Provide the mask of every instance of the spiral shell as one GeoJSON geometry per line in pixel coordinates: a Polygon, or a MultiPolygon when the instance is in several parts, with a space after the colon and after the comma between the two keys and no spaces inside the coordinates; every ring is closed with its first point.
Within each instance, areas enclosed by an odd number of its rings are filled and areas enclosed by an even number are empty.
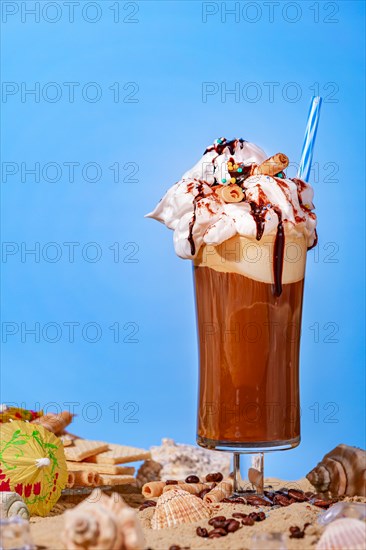
{"type": "Polygon", "coordinates": [[[349,518],[335,520],[328,526],[322,535],[316,547],[316,550],[364,550],[366,546],[366,525],[364,522],[357,519],[349,518]]]}
{"type": "Polygon", "coordinates": [[[307,478],[314,487],[320,492],[328,492],[334,496],[346,495],[349,496],[366,496],[366,452],[361,449],[341,444],[323,457],[323,458],[313,470],[307,474],[307,478]]]}
{"type": "Polygon", "coordinates": [[[144,540],[141,527],[135,511],[126,505],[120,495],[114,493],[109,497],[96,488],[88,498],[73,509],[64,512],[64,527],[61,538],[66,550],[106,550],[141,550],[144,546],[144,540]]]}
{"type": "Polygon", "coordinates": [[[210,517],[211,513],[210,507],[198,497],[176,487],[162,494],[158,499],[154,514],[151,521],[151,527],[154,529],[168,528],[179,524],[192,523],[210,517]]]}
{"type": "Polygon", "coordinates": [[[23,500],[18,493],[5,491],[6,492],[0,492],[0,517],[5,518],[15,516],[19,516],[24,519],[28,520],[30,516],[29,511],[27,506],[23,500]]]}

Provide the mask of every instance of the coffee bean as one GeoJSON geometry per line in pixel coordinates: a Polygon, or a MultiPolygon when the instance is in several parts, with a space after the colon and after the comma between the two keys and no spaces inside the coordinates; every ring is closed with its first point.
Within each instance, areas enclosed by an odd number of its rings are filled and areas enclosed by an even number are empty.
{"type": "Polygon", "coordinates": [[[243,519],[249,516],[248,515],[248,514],[237,512],[236,512],[231,515],[235,518],[243,519]]]}
{"type": "Polygon", "coordinates": [[[297,532],[296,532],[291,535],[290,534],[290,538],[300,539],[304,538],[305,534],[303,531],[299,531],[297,532]]]}
{"type": "Polygon", "coordinates": [[[181,550],[181,547],[177,545],[173,545],[169,547],[169,550],[181,550]]]}
{"type": "Polygon", "coordinates": [[[240,525],[240,523],[236,520],[234,519],[230,519],[228,524],[226,528],[227,532],[230,533],[235,532],[239,529],[240,525]]]}
{"type": "Polygon", "coordinates": [[[216,520],[211,523],[211,524],[215,529],[218,528],[225,528],[226,524],[226,521],[222,521],[216,520]]]}
{"type": "Polygon", "coordinates": [[[253,512],[249,514],[249,518],[250,516],[254,521],[258,522],[262,521],[266,519],[266,516],[264,512],[253,512]]]}
{"type": "Polygon", "coordinates": [[[203,499],[205,495],[209,493],[212,490],[209,488],[205,489],[203,489],[203,490],[199,492],[197,496],[202,499],[203,499]]]}
{"type": "Polygon", "coordinates": [[[196,533],[197,535],[204,538],[208,537],[208,532],[206,528],[198,527],[197,526],[196,533]]]}
{"type": "Polygon", "coordinates": [[[271,504],[271,502],[270,502],[264,498],[258,495],[249,495],[251,496],[247,496],[246,499],[247,503],[254,506],[270,506],[271,504]]]}
{"type": "Polygon", "coordinates": [[[313,499],[312,498],[311,502],[313,505],[321,508],[326,509],[330,507],[333,503],[333,501],[331,500],[313,499]]]}
{"type": "Polygon", "coordinates": [[[176,480],[166,480],[165,484],[168,485],[174,485],[178,484],[178,481],[176,480]]]}
{"type": "Polygon", "coordinates": [[[290,499],[288,499],[285,495],[281,494],[276,494],[273,500],[273,504],[275,505],[279,505],[283,507],[288,506],[290,503],[290,499]]]}
{"type": "Polygon", "coordinates": [[[305,533],[303,529],[302,531],[299,526],[293,526],[289,528],[290,533],[290,538],[294,538],[299,539],[304,538],[305,533]]]}
{"type": "Polygon", "coordinates": [[[225,516],[216,516],[212,518],[208,521],[209,526],[210,525],[213,525],[213,523],[218,521],[219,522],[223,522],[227,519],[226,518],[225,516]]]}
{"type": "Polygon", "coordinates": [[[216,481],[215,483],[214,481],[210,486],[210,490],[214,489],[217,485],[216,481]]]}
{"type": "Polygon", "coordinates": [[[191,475],[189,476],[185,479],[186,484],[187,483],[199,483],[200,480],[199,480],[198,476],[194,475],[191,475]]]}
{"type": "Polygon", "coordinates": [[[288,492],[288,496],[298,502],[303,502],[307,501],[307,497],[305,496],[304,492],[296,489],[290,489],[288,492]]]}
{"type": "Polygon", "coordinates": [[[254,520],[250,517],[248,516],[248,517],[242,519],[242,525],[249,526],[255,525],[253,524],[255,523],[254,520]]]}
{"type": "Polygon", "coordinates": [[[211,473],[207,475],[206,476],[206,481],[209,482],[219,482],[223,480],[223,474],[219,472],[215,473],[211,473]]]}
{"type": "Polygon", "coordinates": [[[221,538],[221,535],[219,533],[211,532],[208,536],[209,539],[220,538],[221,538]]]}
{"type": "Polygon", "coordinates": [[[209,536],[214,534],[218,534],[220,536],[226,536],[227,534],[226,530],[222,528],[218,527],[220,528],[215,528],[214,530],[209,533],[209,536]]]}

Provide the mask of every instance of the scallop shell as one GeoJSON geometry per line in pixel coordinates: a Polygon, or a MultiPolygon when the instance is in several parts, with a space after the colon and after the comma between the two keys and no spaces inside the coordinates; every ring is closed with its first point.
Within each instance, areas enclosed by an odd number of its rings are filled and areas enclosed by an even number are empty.
{"type": "Polygon", "coordinates": [[[323,458],[313,470],[307,474],[307,478],[314,487],[320,492],[328,492],[334,496],[346,495],[349,496],[366,496],[366,451],[358,448],[341,444],[323,457],[323,458]]]}
{"type": "Polygon", "coordinates": [[[210,517],[211,513],[211,508],[198,497],[180,489],[175,488],[161,495],[157,501],[154,514],[151,521],[151,528],[158,529],[168,528],[176,525],[195,522],[210,517]]]}
{"type": "Polygon", "coordinates": [[[15,492],[10,492],[6,491],[4,492],[0,492],[0,517],[3,518],[9,517],[18,516],[24,519],[28,520],[30,516],[28,507],[27,506],[19,494],[15,492]]]}
{"type": "Polygon", "coordinates": [[[88,498],[74,508],[64,513],[64,527],[61,538],[66,550],[106,550],[141,550],[144,546],[144,540],[141,527],[135,511],[126,505],[121,496],[114,492],[109,498],[97,488],[88,498]]]}
{"type": "Polygon", "coordinates": [[[345,518],[331,522],[322,535],[316,547],[316,550],[365,550],[366,546],[366,524],[362,521],[351,518],[345,518]]]}

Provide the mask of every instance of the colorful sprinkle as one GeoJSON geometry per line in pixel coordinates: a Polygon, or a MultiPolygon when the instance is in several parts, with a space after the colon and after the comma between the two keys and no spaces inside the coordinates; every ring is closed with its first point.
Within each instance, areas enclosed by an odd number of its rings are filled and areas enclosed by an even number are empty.
{"type": "Polygon", "coordinates": [[[242,168],[238,168],[237,172],[240,173],[242,172],[242,168]]]}
{"type": "Polygon", "coordinates": [[[222,181],[222,183],[226,183],[228,181],[224,178],[220,181],[222,181]]]}
{"type": "Polygon", "coordinates": [[[277,174],[276,173],[276,177],[283,179],[283,173],[281,172],[277,174]]]}
{"type": "Polygon", "coordinates": [[[234,169],[237,170],[238,169],[238,165],[236,164],[234,164],[234,169]]]}
{"type": "Polygon", "coordinates": [[[216,141],[217,144],[222,144],[223,142],[223,140],[218,138],[216,141]]]}
{"type": "Polygon", "coordinates": [[[231,178],[230,181],[230,183],[235,183],[236,182],[236,178],[231,178]]]}

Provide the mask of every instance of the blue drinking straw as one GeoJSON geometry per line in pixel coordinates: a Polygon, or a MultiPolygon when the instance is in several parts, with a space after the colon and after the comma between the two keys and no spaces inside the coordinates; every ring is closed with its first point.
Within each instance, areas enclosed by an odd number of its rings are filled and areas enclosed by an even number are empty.
{"type": "Polygon", "coordinates": [[[322,100],[321,96],[313,96],[311,102],[303,144],[300,164],[298,170],[297,177],[303,180],[308,181],[310,174],[314,147],[317,131],[322,100]]]}

